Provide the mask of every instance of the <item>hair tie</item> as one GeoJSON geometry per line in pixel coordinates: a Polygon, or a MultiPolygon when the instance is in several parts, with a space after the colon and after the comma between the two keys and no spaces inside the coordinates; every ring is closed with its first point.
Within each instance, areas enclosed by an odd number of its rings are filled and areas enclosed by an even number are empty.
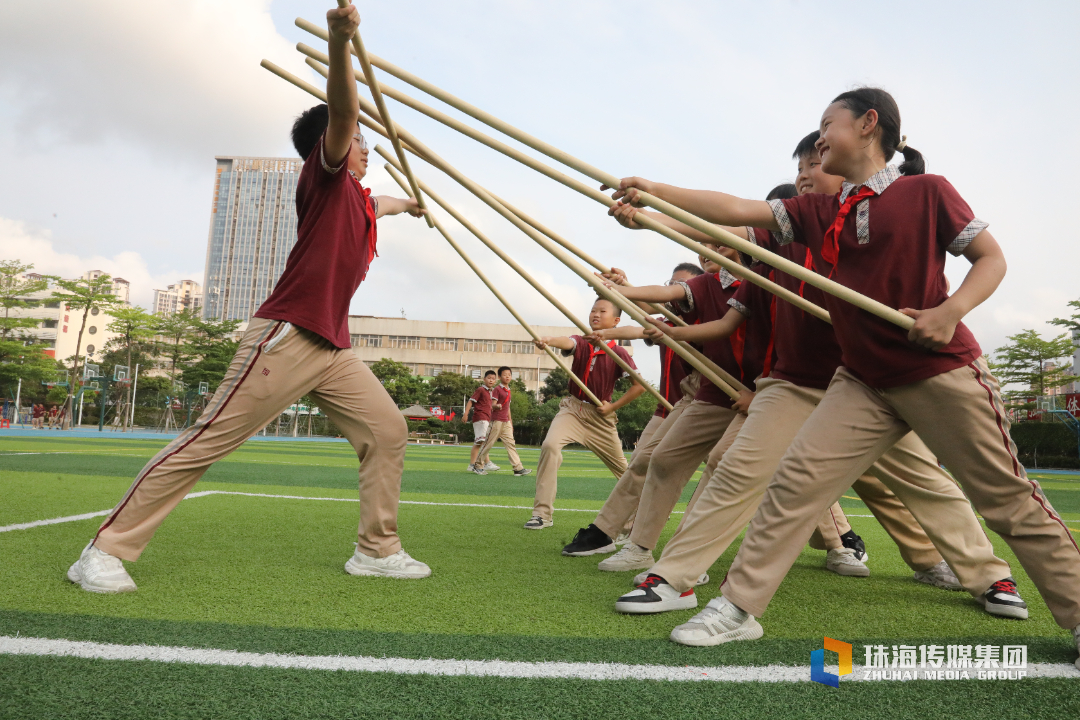
{"type": "Polygon", "coordinates": [[[901,139],[901,141],[896,148],[896,152],[901,152],[906,148],[907,144],[907,139],[905,134],[901,139]]]}

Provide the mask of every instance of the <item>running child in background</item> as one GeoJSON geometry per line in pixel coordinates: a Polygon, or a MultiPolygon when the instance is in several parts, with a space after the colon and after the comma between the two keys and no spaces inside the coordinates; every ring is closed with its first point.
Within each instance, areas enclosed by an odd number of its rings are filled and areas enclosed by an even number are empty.
{"type": "MultiPolygon", "coordinates": [[[[800,243],[810,248],[815,268],[839,282],[916,320],[909,332],[832,296],[825,295],[844,362],[785,454],[716,599],[690,622],[675,629],[672,638],[690,644],[712,644],[761,637],[763,630],[754,617],[763,613],[812,531],[815,518],[880,456],[914,430],[956,478],[988,525],[1010,545],[1060,626],[1070,630],[1080,646],[1080,548],[1035,481],[1028,478],[1017,457],[999,387],[963,317],[989,297],[1003,279],[1007,265],[998,243],[951,184],[943,177],[924,174],[924,158],[900,135],[900,113],[891,95],[877,88],[861,88],[838,95],[822,114],[818,147],[824,173],[845,177],[838,195],[808,194],[784,201],[758,202],[710,191],[690,191],[633,178],[624,179],[616,196],[634,204],[640,188],[715,223],[769,229],[781,244],[800,243]],[[965,257],[973,264],[962,284],[951,296],[946,291],[945,252],[965,257]],[[905,159],[899,167],[887,163],[899,151],[905,159]]],[[[985,603],[1016,603],[1016,584],[1007,578],[989,584],[980,599],[985,603]]],[[[923,528],[948,524],[950,517],[932,517],[922,522],[923,528]]]]}
{"type": "Polygon", "coordinates": [[[532,471],[524,467],[516,450],[511,411],[513,371],[509,367],[503,366],[498,369],[499,384],[495,386],[492,392],[492,420],[487,439],[478,452],[478,459],[483,458],[485,472],[496,471],[501,468],[490,461],[490,452],[496,441],[502,441],[515,476],[529,475],[532,471]]]}
{"type": "MultiPolygon", "coordinates": [[[[575,382],[569,385],[570,395],[561,401],[559,411],[553,420],[543,441],[538,465],[533,514],[524,527],[533,531],[553,526],[553,504],[557,493],[558,471],[562,461],[562,448],[569,444],[578,442],[598,456],[618,479],[627,470],[627,463],[616,427],[617,420],[616,411],[639,397],[646,389],[636,383],[616,401],[611,401],[615,383],[625,373],[602,348],[589,342],[581,334],[567,337],[544,337],[534,343],[541,350],[548,346],[560,349],[564,355],[573,357],[571,370],[601,402],[600,408],[593,405],[575,382]]],[[[608,300],[598,298],[590,311],[589,322],[593,332],[614,328],[620,322],[621,310],[608,300]]],[[[632,368],[637,369],[629,353],[612,340],[605,344],[632,368]]]]}
{"type": "Polygon", "coordinates": [[[380,382],[351,349],[348,321],[349,304],[376,254],[376,218],[406,212],[418,217],[423,214],[414,200],[372,196],[360,183],[367,171],[367,145],[357,123],[359,108],[349,45],[361,19],[354,6],[329,10],[327,103],[304,111],[292,127],[292,140],[304,163],[297,187],[298,238],[276,287],[251,320],[226,375],[199,420],[150,460],[66,575],[88,591],[105,593],[133,591],[137,588],[121,560],[136,561],[159,526],[213,463],[228,455],[300,397],[310,393],[351,444],[360,458],[359,481],[360,516],[356,552],[344,565],[347,573],[418,579],[430,575],[430,569],[404,552],[397,531],[398,505],[407,435],[406,421],[380,382]]]}
{"type": "Polygon", "coordinates": [[[491,464],[486,456],[478,457],[482,447],[486,442],[491,425],[492,411],[492,393],[495,386],[499,381],[495,370],[487,370],[482,383],[467,402],[463,414],[463,420],[468,423],[471,410],[474,435],[474,444],[472,448],[470,462],[467,469],[471,472],[482,475],[487,475],[486,465],[491,464]]]}

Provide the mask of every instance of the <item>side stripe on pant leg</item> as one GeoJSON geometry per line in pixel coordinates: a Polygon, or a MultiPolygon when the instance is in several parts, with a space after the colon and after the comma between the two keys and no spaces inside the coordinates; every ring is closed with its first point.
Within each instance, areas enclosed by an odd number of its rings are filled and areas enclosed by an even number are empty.
{"type": "Polygon", "coordinates": [[[993,390],[983,379],[983,374],[977,364],[974,362],[969,364],[976,374],[976,380],[987,393],[989,402],[994,412],[998,429],[1002,436],[1004,446],[1013,462],[1013,472],[1017,477],[1026,481],[1032,487],[1032,497],[1043,509],[1051,519],[1061,526],[1079,554],[1080,548],[1071,532],[1043,496],[1037,483],[1026,477],[1026,473],[1020,472],[1020,464],[1013,450],[1013,443],[1010,436],[1004,427],[1003,417],[997,407],[993,390]]]}
{"type": "Polygon", "coordinates": [[[261,340],[257,342],[242,366],[242,372],[238,372],[229,388],[222,394],[222,398],[212,412],[204,412],[194,426],[171,443],[139,474],[119,504],[95,535],[94,542],[102,531],[108,528],[127,504],[142,481],[166,460],[188,446],[202,434],[222,412],[253,368],[267,342],[271,340],[283,323],[278,321],[261,340]],[[204,417],[209,418],[204,422],[202,421],[204,417]],[[184,434],[191,434],[185,439],[184,434]]]}

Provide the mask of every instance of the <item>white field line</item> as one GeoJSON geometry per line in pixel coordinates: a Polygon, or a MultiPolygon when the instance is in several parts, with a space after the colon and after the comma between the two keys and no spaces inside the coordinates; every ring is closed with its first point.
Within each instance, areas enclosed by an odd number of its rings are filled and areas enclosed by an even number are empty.
{"type": "MultiPolygon", "coordinates": [[[[340,498],[303,496],[276,494],[251,493],[235,491],[211,491],[192,492],[184,498],[188,499],[216,495],[225,495],[281,499],[350,502],[359,503],[358,498],[340,498]]],[[[107,515],[112,512],[112,508],[106,510],[15,524],[0,527],[0,533],[12,531],[85,520],[107,515]]],[[[398,504],[429,506],[532,510],[533,506],[519,506],[473,503],[457,503],[401,500],[398,504]]],[[[597,509],[563,508],[555,508],[555,511],[597,513],[597,509]]],[[[871,515],[850,515],[846,517],[874,517],[871,515]]],[[[683,511],[673,511],[673,514],[683,514],[683,511]]]]}
{"type": "MultiPolygon", "coordinates": [[[[0,654],[17,655],[77,657],[87,659],[142,661],[221,666],[388,673],[392,674],[547,679],[690,681],[751,682],[809,682],[809,666],[673,666],[608,663],[535,662],[488,660],[422,659],[352,656],[308,656],[166,646],[126,645],[24,637],[0,636],[0,654]]],[[[1027,667],[1028,678],[1078,678],[1080,674],[1073,664],[1031,663],[1027,667]]],[[[856,667],[854,672],[846,681],[863,679],[862,668],[856,667]]]]}

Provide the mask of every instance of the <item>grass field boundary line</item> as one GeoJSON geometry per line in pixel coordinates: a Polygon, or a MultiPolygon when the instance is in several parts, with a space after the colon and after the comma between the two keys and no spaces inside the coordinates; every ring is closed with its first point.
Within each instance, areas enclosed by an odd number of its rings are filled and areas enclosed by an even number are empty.
{"type": "MultiPolygon", "coordinates": [[[[280,499],[327,501],[359,503],[359,498],[339,498],[315,496],[304,496],[233,491],[207,490],[188,494],[184,499],[189,499],[214,495],[225,495],[280,499]]],[[[91,519],[109,514],[112,508],[105,510],[15,524],[0,527],[0,533],[91,519]]],[[[455,503],[430,501],[400,500],[399,504],[408,505],[528,510],[532,510],[533,506],[521,506],[477,503],[455,503]]],[[[597,513],[598,509],[564,508],[555,508],[556,511],[597,513]]],[[[847,517],[874,517],[871,515],[856,515],[848,514],[847,517]]],[[[684,511],[673,511],[672,514],[683,514],[684,511]]]]}
{"type": "MultiPolygon", "coordinates": [[[[538,662],[486,660],[421,659],[357,656],[314,656],[166,646],[128,645],[27,637],[0,636],[0,654],[10,655],[70,657],[119,661],[142,661],[219,666],[385,673],[391,674],[546,679],[575,679],[599,681],[640,680],[687,682],[809,682],[810,666],[767,665],[763,666],[678,666],[546,661],[538,662]]],[[[1030,663],[1027,668],[1027,678],[1077,678],[1078,672],[1072,663],[1030,663]]],[[[863,680],[863,668],[856,666],[850,680],[863,680]]]]}

